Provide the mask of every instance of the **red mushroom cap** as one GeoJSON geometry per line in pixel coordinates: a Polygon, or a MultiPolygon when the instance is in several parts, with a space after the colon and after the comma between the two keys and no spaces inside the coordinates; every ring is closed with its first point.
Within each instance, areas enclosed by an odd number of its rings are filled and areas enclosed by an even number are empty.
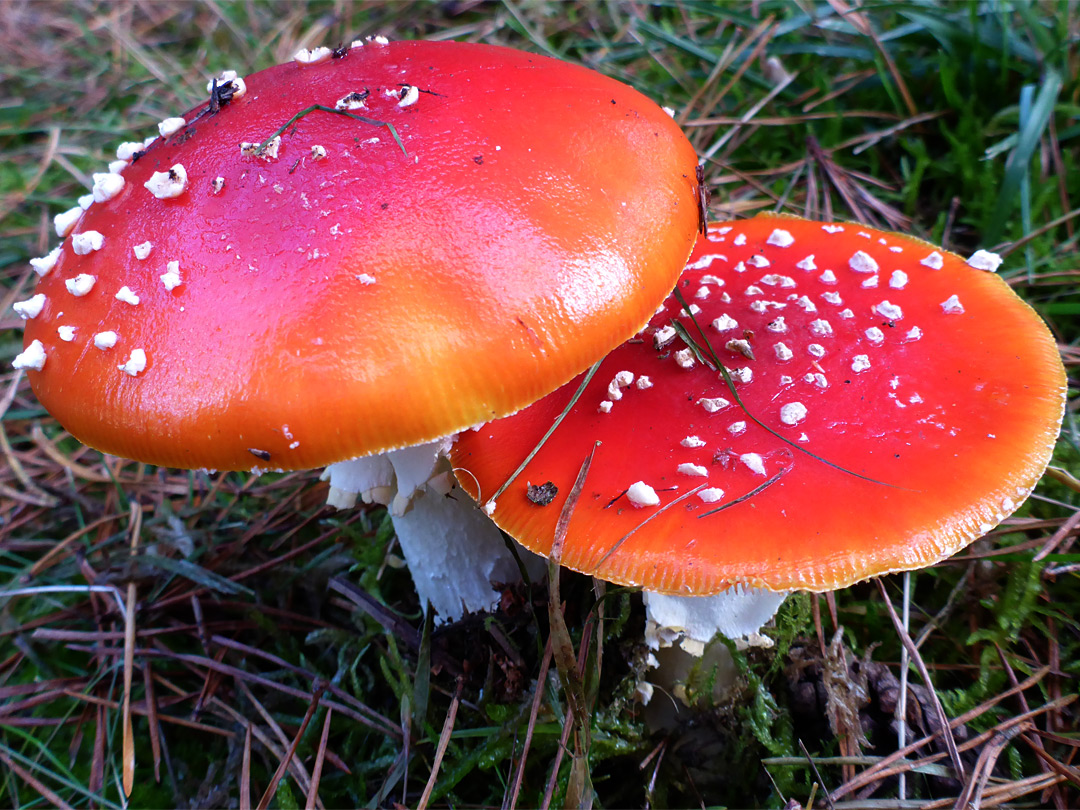
{"type": "Polygon", "coordinates": [[[247,76],[246,91],[213,110],[203,107],[163,123],[160,137],[115,176],[104,178],[56,264],[38,283],[44,309],[27,323],[26,344],[38,341],[45,357],[25,361],[37,397],[74,436],[110,453],[172,466],[217,468],[304,468],[428,440],[516,410],[565,382],[639,329],[674,284],[698,226],[694,152],[668,114],[632,88],[584,68],[510,49],[456,42],[371,42],[320,62],[317,55],[247,76]],[[368,122],[321,110],[302,111],[317,104],[369,118],[368,122]],[[279,135],[261,154],[255,146],[279,135]]]}
{"type": "MultiPolygon", "coordinates": [[[[763,215],[747,221],[712,227],[696,248],[677,287],[705,332],[703,338],[672,295],[644,332],[609,355],[559,427],[495,504],[493,519],[534,552],[548,553],[563,503],[584,459],[599,441],[561,553],[564,565],[602,578],[666,593],[706,595],[739,583],[776,590],[837,588],[874,575],[925,566],[953,553],[997,524],[1023,501],[1047,465],[1061,421],[1066,380],[1055,343],[1038,316],[987,268],[992,254],[980,253],[968,261],[915,239],[853,224],[836,225],[763,215]],[[710,345],[728,369],[745,410],[708,360],[710,345]],[[559,489],[555,499],[539,498],[526,487],[551,482],[559,489]],[[697,357],[670,325],[680,322],[702,351],[697,357]]],[[[483,503],[505,482],[568,404],[579,383],[575,380],[527,409],[460,436],[450,455],[461,484],[483,503]]]]}

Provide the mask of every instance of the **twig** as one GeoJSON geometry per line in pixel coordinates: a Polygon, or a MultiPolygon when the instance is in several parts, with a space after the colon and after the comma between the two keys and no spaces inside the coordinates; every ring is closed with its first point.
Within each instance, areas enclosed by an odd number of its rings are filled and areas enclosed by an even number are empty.
{"type": "Polygon", "coordinates": [[[451,734],[453,730],[464,684],[464,679],[459,676],[454,696],[451,701],[441,732],[430,774],[425,788],[417,805],[417,810],[424,810],[427,806],[436,783],[441,764],[450,740],[451,734]]]}

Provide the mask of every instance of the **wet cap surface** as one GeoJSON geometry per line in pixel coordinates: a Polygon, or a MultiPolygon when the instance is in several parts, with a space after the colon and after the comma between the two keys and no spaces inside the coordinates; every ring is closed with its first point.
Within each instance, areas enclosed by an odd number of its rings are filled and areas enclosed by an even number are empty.
{"type": "MultiPolygon", "coordinates": [[[[683,297],[699,306],[698,322],[734,381],[745,411],[710,363],[706,344],[673,296],[641,335],[610,354],[560,427],[497,502],[492,516],[501,527],[534,551],[549,552],[556,522],[583,460],[599,441],[588,478],[569,527],[562,564],[608,580],[673,594],[710,594],[736,583],[772,589],[830,590],[882,573],[921,567],[944,558],[992,528],[1025,499],[1049,460],[1062,416],[1065,379],[1055,343],[1040,318],[997,277],[915,239],[849,224],[834,225],[762,215],[749,221],[713,226],[697,246],[678,285],[683,297]],[[655,335],[681,322],[702,351],[688,368],[677,356],[688,347],[682,336],[658,343],[655,335]],[[526,481],[552,481],[559,493],[548,506],[537,506],[525,498],[526,481]],[[626,385],[615,402],[608,387],[621,370],[650,380],[648,388],[626,385]],[[865,285],[871,273],[888,280],[896,269],[907,275],[904,285],[865,285]],[[769,273],[792,280],[769,284],[769,273]]],[[[461,435],[451,451],[459,482],[483,503],[504,483],[570,401],[577,379],[527,410],[461,435]]]]}
{"type": "Polygon", "coordinates": [[[304,468],[436,438],[523,407],[573,376],[641,327],[675,281],[698,227],[694,152],[675,124],[657,105],[623,84],[576,66],[509,49],[458,43],[372,41],[315,64],[293,61],[244,78],[245,92],[200,117],[194,109],[131,157],[109,199],[93,205],[74,222],[55,267],[37,287],[47,302],[27,330],[26,345],[41,341],[47,361],[29,376],[40,400],[78,439],[108,452],[164,465],[221,469],[304,468]],[[282,129],[291,117],[314,103],[330,107],[350,92],[365,93],[363,115],[393,125],[401,144],[388,127],[318,110],[282,129]],[[60,323],[77,327],[74,341],[61,341],[55,331],[60,323]],[[94,346],[93,335],[115,333],[114,346],[94,346]],[[262,154],[255,147],[278,133],[262,154]]]}

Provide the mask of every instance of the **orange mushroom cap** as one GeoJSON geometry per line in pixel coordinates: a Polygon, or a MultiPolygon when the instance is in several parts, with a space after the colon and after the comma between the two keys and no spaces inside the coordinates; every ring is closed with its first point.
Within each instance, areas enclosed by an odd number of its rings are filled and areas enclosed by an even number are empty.
{"type": "MultiPolygon", "coordinates": [[[[854,224],[835,225],[770,215],[712,227],[695,249],[677,287],[703,329],[702,335],[672,295],[645,331],[609,355],[552,436],[494,504],[493,519],[534,552],[549,553],[557,520],[580,466],[596,444],[595,455],[567,531],[561,563],[604,579],[670,594],[707,595],[737,583],[776,590],[837,588],[880,574],[925,566],[950,555],[995,526],[1024,500],[1049,461],[1063,413],[1065,377],[1055,343],[1039,317],[992,271],[997,257],[981,252],[967,260],[915,239],[854,224]],[[729,371],[742,407],[710,360],[713,351],[729,371]],[[679,322],[698,349],[696,355],[671,324],[679,322]],[[546,492],[526,489],[551,482],[546,492]]],[[[501,487],[570,402],[579,382],[575,380],[527,409],[460,436],[450,453],[460,484],[483,503],[501,487]]]]}
{"type": "Polygon", "coordinates": [[[27,323],[25,367],[40,400],[76,438],[107,452],[164,465],[221,469],[306,468],[429,440],[519,409],[563,383],[639,329],[673,285],[699,228],[694,151],[668,114],[630,87],[581,67],[510,49],[459,42],[368,42],[321,61],[322,52],[245,77],[246,90],[214,110],[203,107],[163,123],[160,137],[94,191],[100,198],[79,219],[56,264],[37,285],[45,303],[27,323]],[[337,107],[366,121],[308,107],[337,107]]]}

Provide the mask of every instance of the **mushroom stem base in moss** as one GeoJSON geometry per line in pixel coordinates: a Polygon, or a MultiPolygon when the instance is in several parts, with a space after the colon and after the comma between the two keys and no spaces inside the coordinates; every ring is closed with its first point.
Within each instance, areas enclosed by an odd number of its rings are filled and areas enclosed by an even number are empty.
{"type": "MultiPolygon", "coordinates": [[[[357,501],[385,504],[391,513],[398,540],[422,605],[430,604],[440,622],[459,620],[466,613],[489,610],[499,602],[500,594],[493,584],[520,581],[519,567],[502,533],[454,483],[444,451],[450,440],[444,440],[338,463],[327,468],[322,477],[331,482],[328,504],[340,509],[353,507],[357,501]]],[[[517,550],[531,576],[542,577],[543,560],[519,546],[517,550]]]]}

